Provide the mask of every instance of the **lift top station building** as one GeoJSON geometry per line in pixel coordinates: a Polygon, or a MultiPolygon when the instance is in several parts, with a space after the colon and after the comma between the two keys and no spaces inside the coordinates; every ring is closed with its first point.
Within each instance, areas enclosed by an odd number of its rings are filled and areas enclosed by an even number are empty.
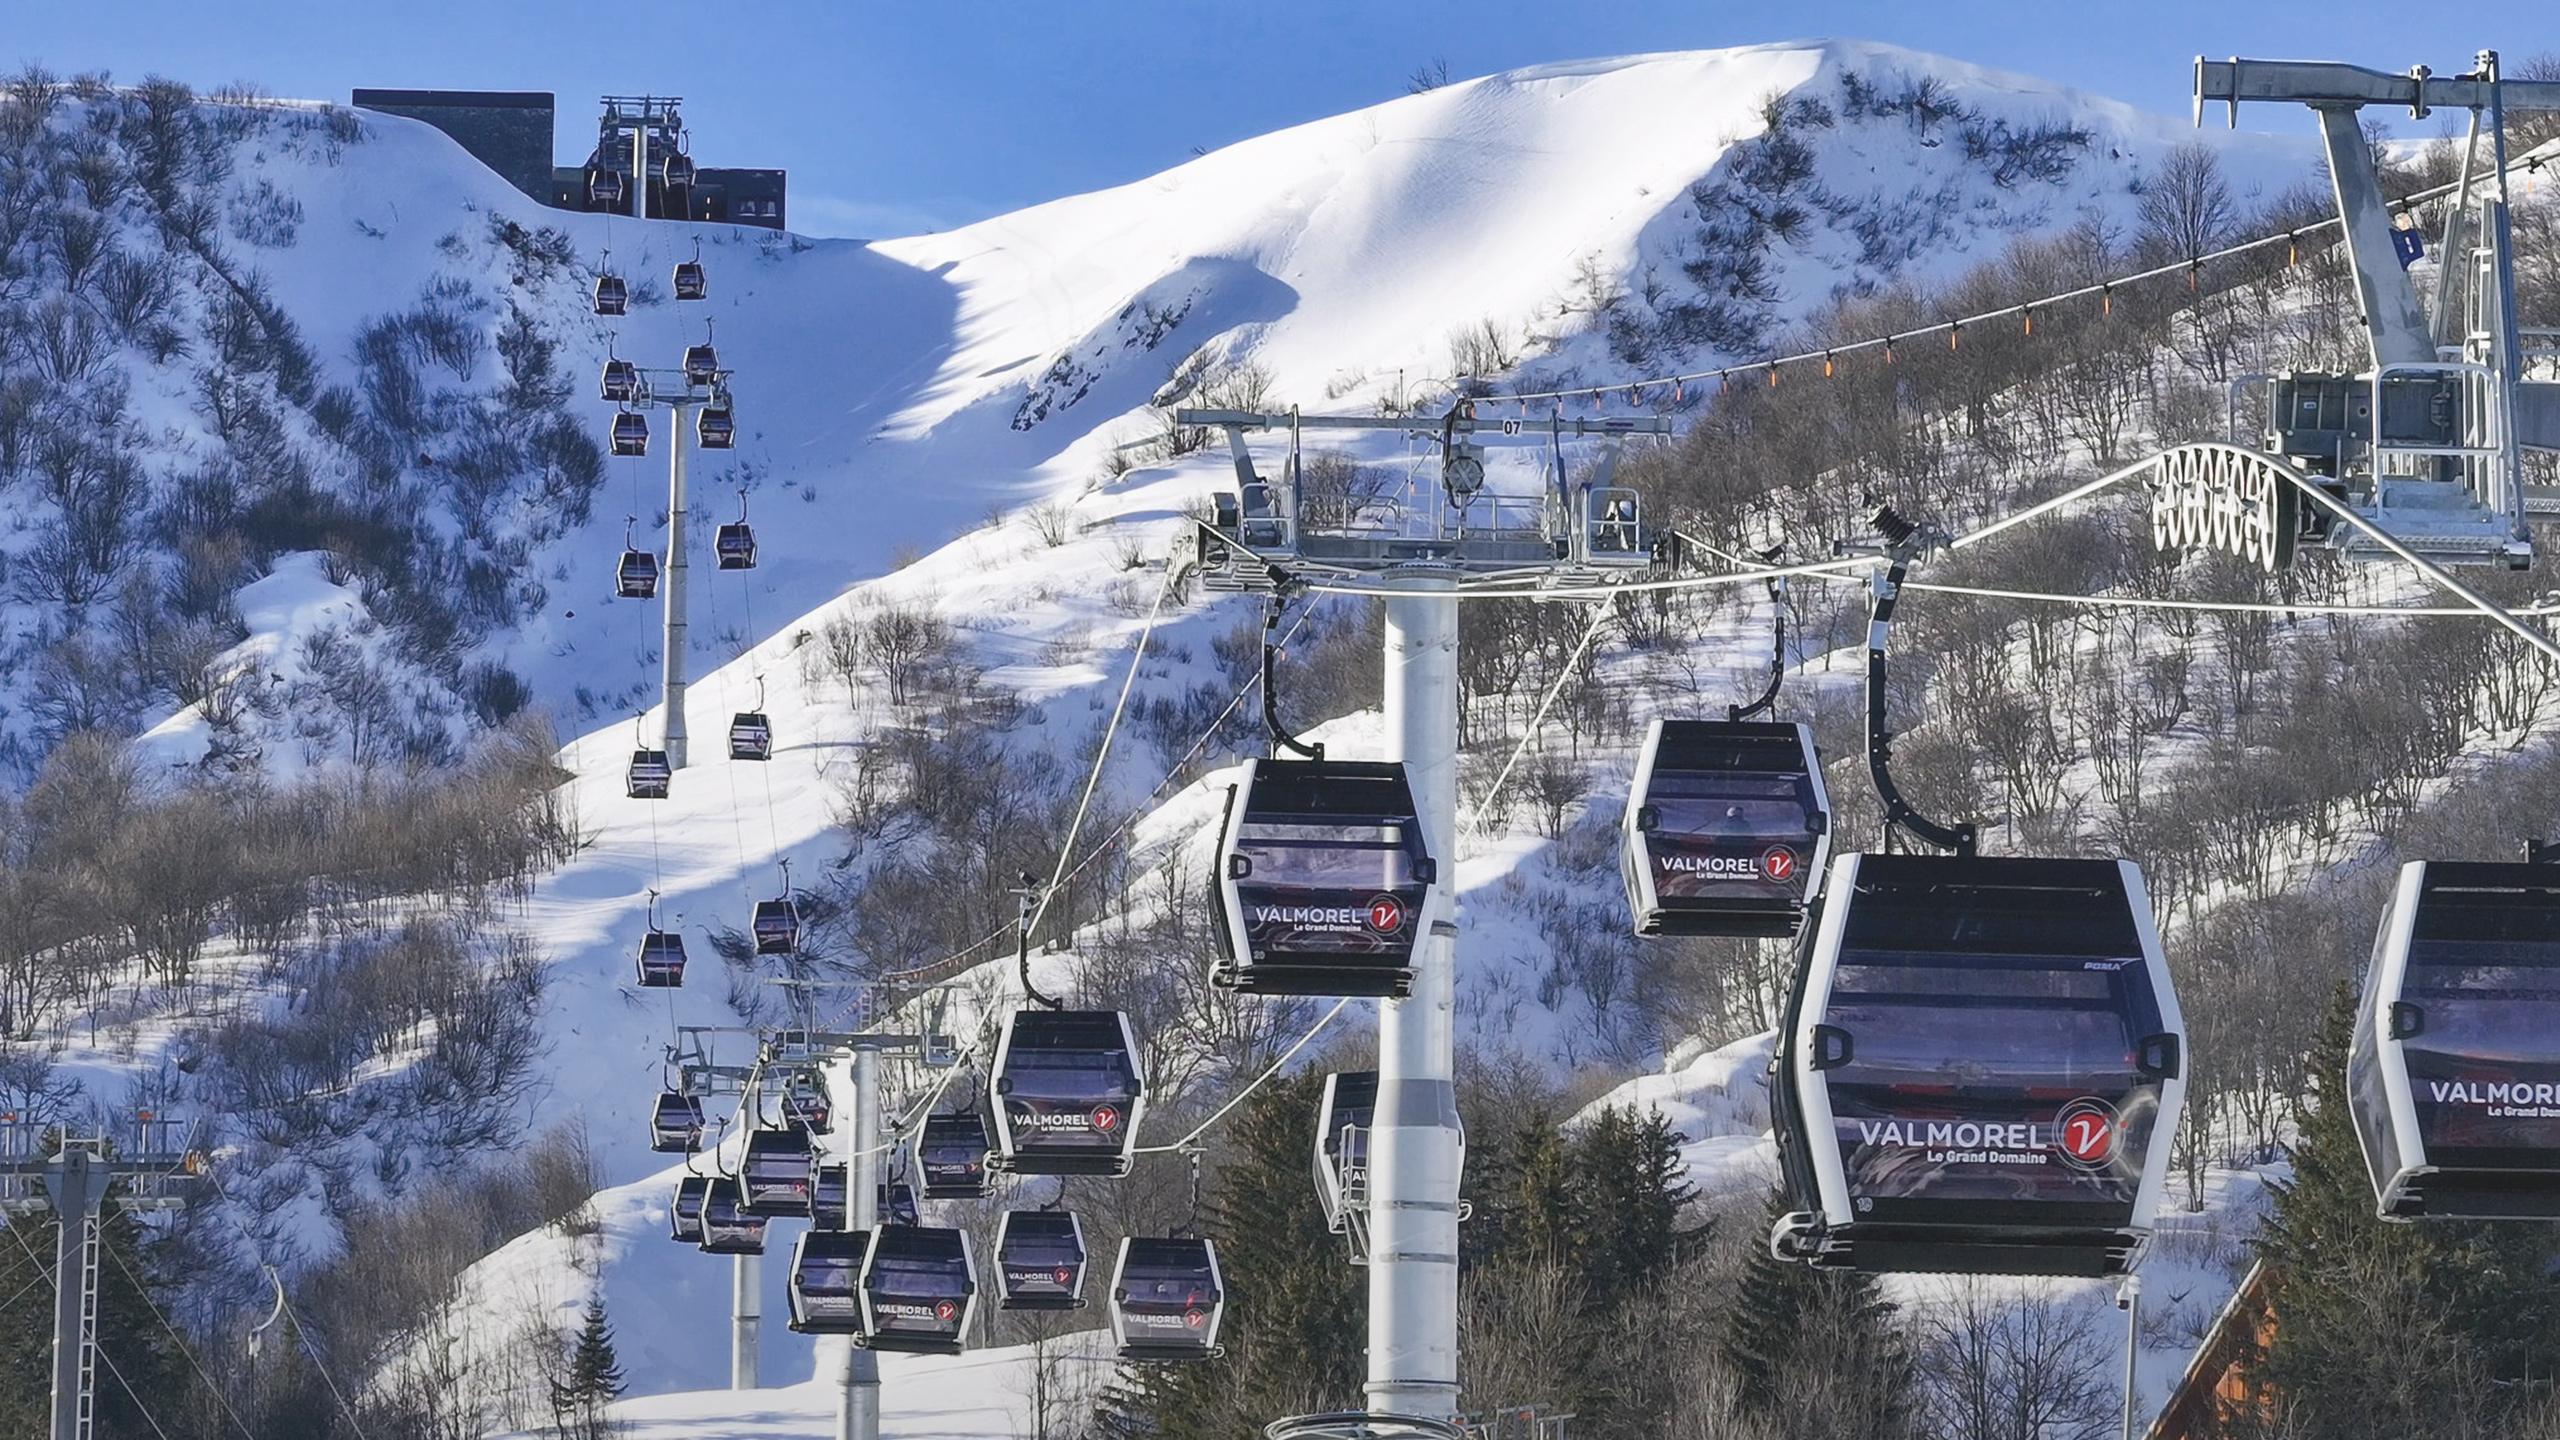
{"type": "Polygon", "coordinates": [[[356,89],[350,98],[353,107],[418,119],[442,131],[528,197],[560,210],[629,212],[628,202],[607,206],[594,202],[596,175],[609,170],[631,184],[636,131],[642,152],[647,216],[784,229],[786,222],[786,172],[778,168],[697,167],[689,155],[678,96],[602,96],[596,143],[583,165],[557,167],[553,162],[556,105],[551,92],[356,89]]]}

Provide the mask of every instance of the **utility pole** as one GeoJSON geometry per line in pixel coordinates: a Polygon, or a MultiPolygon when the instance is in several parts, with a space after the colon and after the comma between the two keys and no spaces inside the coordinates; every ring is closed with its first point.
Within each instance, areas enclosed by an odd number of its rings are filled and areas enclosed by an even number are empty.
{"type": "MultiPolygon", "coordinates": [[[[1454,905],[1424,918],[1429,928],[1414,952],[1410,995],[1380,1002],[1378,1093],[1371,1137],[1368,1368],[1365,1393],[1371,1413],[1446,1417],[1456,1413],[1459,1394],[1456,1336],[1459,1210],[1463,1141],[1454,1095],[1454,905]]],[[[1385,715],[1390,759],[1403,761],[1430,855],[1438,856],[1451,894],[1456,868],[1457,673],[1458,607],[1455,578],[1429,573],[1392,580],[1398,592],[1385,601],[1385,715]]]]}
{"type": "Polygon", "coordinates": [[[1169,564],[1197,571],[1206,590],[1287,592],[1307,572],[1371,584],[1385,597],[1386,758],[1402,762],[1438,877],[1408,996],[1379,1002],[1378,1089],[1370,1134],[1366,1411],[1276,1421],[1273,1432],[1309,1437],[1458,1434],[1457,1268],[1464,1139],[1454,1097],[1454,1020],[1456,824],[1458,602],[1470,580],[1516,586],[1553,581],[1592,585],[1655,565],[1634,492],[1610,483],[1625,438],[1673,433],[1664,417],[1484,419],[1463,399],[1441,417],[1329,416],[1225,410],[1178,410],[1176,424],[1224,429],[1234,461],[1236,490],[1216,497],[1212,520],[1196,525],[1169,564]],[[1363,502],[1356,517],[1302,503],[1301,435],[1313,429],[1388,431],[1440,447],[1440,481],[1363,502]],[[1483,442],[1496,438],[1546,442],[1549,452],[1534,489],[1489,487],[1483,442]],[[1246,443],[1249,431],[1285,434],[1290,452],[1275,478],[1260,473],[1246,443]],[[1602,461],[1590,479],[1571,480],[1564,460],[1566,441],[1601,441],[1602,461]]]}
{"type": "Polygon", "coordinates": [[[99,1262],[102,1244],[102,1216],[112,1188],[121,1209],[178,1209],[190,1199],[203,1159],[183,1142],[179,1125],[144,1112],[136,1116],[131,1144],[111,1145],[105,1134],[83,1137],[11,1117],[0,1119],[0,1209],[22,1214],[51,1212],[58,1223],[49,1440],[89,1440],[93,1433],[99,1262]]]}
{"type": "MultiPolygon", "coordinates": [[[[879,1050],[872,1044],[860,1044],[853,1050],[854,1103],[852,1121],[852,1154],[848,1173],[847,1220],[852,1231],[869,1232],[879,1224],[877,1200],[882,1171],[880,1144],[879,1050]]],[[[837,1440],[879,1440],[881,1411],[877,1353],[846,1338],[836,1434],[837,1440]]]]}
{"type": "Polygon", "coordinates": [[[688,502],[686,482],[687,420],[692,412],[688,399],[670,401],[671,426],[668,549],[664,573],[664,631],[662,651],[662,745],[671,771],[687,766],[688,734],[685,709],[687,644],[688,502]]]}

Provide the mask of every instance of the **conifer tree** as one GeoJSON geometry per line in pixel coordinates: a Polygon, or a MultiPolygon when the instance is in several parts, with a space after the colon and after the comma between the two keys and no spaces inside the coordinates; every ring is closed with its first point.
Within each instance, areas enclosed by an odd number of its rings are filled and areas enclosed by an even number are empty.
{"type": "MultiPolygon", "coordinates": [[[[1916,1433],[1909,1403],[1911,1363],[1894,1324],[1894,1306],[1883,1298],[1873,1278],[1856,1272],[1823,1270],[1772,1256],[1764,1242],[1750,1245],[1737,1291],[1723,1311],[1717,1350],[1735,1377],[1740,1405],[1782,1433],[1827,1434],[1846,1440],[1895,1440],[1916,1433]],[[1825,1383],[1818,1387],[1806,1383],[1816,1375],[1825,1383]],[[1807,1413],[1815,1405],[1827,1413],[1807,1413]]],[[[1783,1194],[1772,1194],[1759,1234],[1764,1237],[1788,1208],[1783,1194]]]]}
{"type": "MultiPolygon", "coordinates": [[[[2554,1342],[2560,1340],[2560,1288],[2550,1274],[2555,1250],[2548,1227],[2441,1222],[2395,1225],[2381,1223],[2346,1099],[2346,1065],[2357,1012],[2353,991],[2342,985],[2331,1000],[2309,1055],[2310,1093],[2299,1109],[2291,1178],[2273,1183],[2274,1210],[2253,1244],[2271,1272],[2275,1335],[2255,1377],[2271,1396],[2287,1437],[2316,1440],[2389,1434],[2446,1434],[2501,1431],[2518,1406],[2549,1390],[2554,1342]]],[[[2272,1422],[2255,1412],[2228,1417],[2235,1433],[2247,1434],[2272,1422]]]]}
{"type": "Polygon", "coordinates": [[[611,1433],[604,1413],[606,1405],[622,1394],[625,1384],[601,1296],[591,1296],[585,1309],[579,1333],[572,1346],[566,1374],[553,1384],[552,1404],[561,1431],[590,1440],[611,1433]]]}

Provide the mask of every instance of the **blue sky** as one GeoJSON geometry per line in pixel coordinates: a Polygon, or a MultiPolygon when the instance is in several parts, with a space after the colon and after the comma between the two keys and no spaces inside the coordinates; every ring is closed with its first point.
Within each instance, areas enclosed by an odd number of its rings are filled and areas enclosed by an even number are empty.
{"type": "MultiPolygon", "coordinates": [[[[2193,54],[2311,55],[2397,69],[2421,60],[2446,73],[2467,69],[2476,44],[2503,44],[2511,60],[2560,46],[2550,0],[2483,0],[2459,12],[2411,4],[2137,0],[2133,3],[1803,0],[1777,6],[1671,0],[1262,0],[1249,4],[1136,0],[759,0],[724,4],[455,0],[426,3],[121,0],[86,6],[21,0],[0,32],[0,64],[38,60],[61,72],[102,68],[125,80],[161,72],[203,86],[248,79],[276,94],[341,100],[357,85],[553,90],[561,98],[561,159],[581,159],[593,133],[580,134],[592,97],[607,91],[682,93],[701,161],[788,168],[794,229],[876,236],[949,226],[1044,199],[1132,180],[1240,138],[1397,96],[1416,67],[1441,58],[1458,78],[1542,61],[1837,35],[1888,41],[2078,86],[2161,111],[2184,112],[2193,54]]],[[[2302,123],[2269,110],[2243,124],[2302,123]]]]}

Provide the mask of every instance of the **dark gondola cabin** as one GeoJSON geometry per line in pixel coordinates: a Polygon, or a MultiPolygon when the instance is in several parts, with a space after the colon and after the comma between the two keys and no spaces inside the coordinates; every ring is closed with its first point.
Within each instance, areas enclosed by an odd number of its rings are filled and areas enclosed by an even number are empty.
{"type": "Polygon", "coordinates": [[[832,1128],[832,1115],[827,1092],[819,1080],[805,1071],[794,1075],[785,1088],[782,1104],[783,1113],[788,1121],[816,1135],[829,1134],[832,1128]]]}
{"type": "Polygon", "coordinates": [[[618,317],[626,315],[628,308],[628,289],[625,281],[617,275],[606,273],[598,276],[592,289],[592,310],[597,316],[618,317]]]}
{"type": "Polygon", "coordinates": [[[643,934],[637,954],[637,983],[644,988],[675,988],[682,986],[687,955],[679,932],[650,929],[643,934]]]}
{"type": "Polygon", "coordinates": [[[964,1348],[978,1302],[973,1253],[966,1232],[960,1229],[884,1223],[871,1231],[860,1274],[862,1322],[857,1342],[875,1350],[915,1353],[957,1354],[964,1348]]]}
{"type": "Polygon", "coordinates": [[[662,162],[661,175],[662,183],[669,188],[687,188],[694,182],[695,168],[689,157],[680,152],[670,152],[662,162]]]}
{"type": "Polygon", "coordinates": [[[1375,1071],[1329,1073],[1321,1097],[1314,1156],[1314,1176],[1329,1228],[1339,1234],[1347,1228],[1349,1208],[1365,1198],[1369,1139],[1379,1079],[1375,1071]]]}
{"type": "Polygon", "coordinates": [[[610,432],[610,447],[612,455],[625,458],[645,457],[648,451],[648,427],[645,415],[636,411],[622,411],[615,415],[610,432]]]}
{"type": "Polygon", "coordinates": [[[634,799],[663,800],[669,796],[672,772],[665,750],[641,748],[633,752],[626,771],[626,795],[634,799]]]}
{"type": "Polygon", "coordinates": [[[2427,862],[2404,865],[2380,924],[2360,1004],[2347,1075],[2349,1103],[2383,1219],[2560,1219],[2560,864],[2427,862]]]}
{"type": "Polygon", "coordinates": [[[741,712],[733,717],[728,734],[729,758],[735,761],[765,762],[770,760],[773,749],[772,731],[768,718],[763,712],[741,712]]]}
{"type": "Polygon", "coordinates": [[[701,301],[707,297],[707,274],[698,260],[678,261],[673,270],[672,285],[675,299],[679,301],[701,301]]]}
{"type": "Polygon", "coordinates": [[[628,402],[637,396],[639,382],[637,368],[631,361],[611,357],[602,368],[599,385],[601,398],[606,401],[618,403],[628,402]]]}
{"type": "Polygon", "coordinates": [[[762,1255],[768,1219],[747,1209],[738,1178],[720,1177],[711,1179],[702,1208],[700,1248],[708,1254],[762,1255]]]}
{"type": "Polygon", "coordinates": [[[988,1190],[987,1159],[991,1146],[983,1118],[975,1112],[927,1115],[916,1147],[917,1167],[925,1199],[972,1199],[984,1197],[988,1190]]]}
{"type": "Polygon", "coordinates": [[[713,402],[699,411],[696,417],[696,435],[700,447],[706,450],[723,450],[735,448],[735,422],[733,406],[724,398],[713,402]]]}
{"type": "Polygon", "coordinates": [[[1013,1012],[1001,1030],[992,1070],[991,1095],[994,1139],[1002,1166],[1018,1174],[1126,1174],[1144,1103],[1144,1081],[1138,1070],[1136,1046],[1125,1015],[1121,1012],[1030,1009],[1013,1012]]]}
{"type": "Polygon", "coordinates": [[[1394,763],[1260,759],[1246,762],[1241,780],[1230,790],[1211,902],[1222,948],[1212,979],[1243,992],[1273,994],[1402,996],[1411,988],[1411,954],[1426,921],[1436,875],[1403,766],[1394,763]]]}
{"type": "Polygon", "coordinates": [[[616,597],[626,599],[650,599],[655,597],[659,576],[659,564],[655,554],[646,550],[625,549],[618,559],[616,573],[616,597]]]}
{"type": "Polygon", "coordinates": [[[799,947],[800,922],[796,900],[787,895],[758,902],[751,920],[752,937],[758,954],[791,954],[799,947]]]}
{"type": "Polygon", "coordinates": [[[807,1217],[811,1214],[815,1161],[809,1132],[794,1124],[777,1127],[759,1128],[750,1133],[739,1168],[739,1181],[744,1191],[744,1204],[750,1213],[767,1218],[807,1217]]]}
{"type": "Polygon", "coordinates": [[[818,1227],[799,1236],[794,1245],[788,1284],[789,1327],[794,1333],[856,1335],[862,1331],[861,1272],[870,1234],[818,1227]]]}
{"type": "Polygon", "coordinates": [[[717,568],[726,572],[755,569],[757,561],[757,549],[753,529],[746,521],[724,522],[715,531],[715,551],[717,568]]]}
{"type": "Polygon", "coordinates": [[[821,1163],[817,1169],[812,1198],[812,1225],[822,1230],[845,1230],[849,1225],[850,1165],[844,1162],[821,1163]]]}
{"type": "Polygon", "coordinates": [[[1879,1271],[2107,1276],[2128,1270],[2154,1222],[2182,1102],[2183,1029],[2141,875],[2131,861],[1849,854],[1835,863],[1803,947],[1776,1063],[1775,1116],[1783,1177],[1796,1208],[1772,1232],[1773,1251],[1824,1266],[1879,1271]]]}
{"type": "Polygon", "coordinates": [[[1090,1257],[1079,1220],[1072,1212],[1060,1210],[1006,1211],[999,1223],[996,1251],[1001,1308],[1008,1310],[1051,1311],[1081,1308],[1084,1303],[1081,1292],[1090,1257]]]}
{"type": "Polygon", "coordinates": [[[1120,1359],[1139,1361],[1198,1361],[1215,1357],[1225,1297],[1213,1243],[1203,1237],[1124,1237],[1113,1281],[1111,1313],[1112,1330],[1120,1359]]]}
{"type": "Polygon", "coordinates": [[[1828,859],[1829,805],[1809,727],[1804,724],[1657,720],[1649,726],[1639,752],[1622,829],[1621,867],[1637,934],[1783,937],[1795,933],[1828,859]]]}
{"type": "Polygon", "coordinates": [[[699,1246],[703,1238],[703,1212],[714,1176],[688,1174],[679,1178],[669,1200],[669,1237],[675,1242],[699,1246]]]}
{"type": "Polygon", "coordinates": [[[623,203],[626,193],[624,179],[620,172],[609,169],[597,169],[592,173],[589,183],[589,199],[592,206],[602,209],[617,207],[623,203]]]}
{"type": "Polygon", "coordinates": [[[707,386],[717,381],[719,368],[717,353],[713,345],[706,343],[687,346],[683,352],[681,366],[688,384],[707,386]]]}
{"type": "Polygon", "coordinates": [[[698,1096],[675,1091],[661,1091],[653,1106],[650,1129],[652,1150],[659,1153],[690,1153],[698,1149],[707,1123],[704,1107],[698,1096]]]}

